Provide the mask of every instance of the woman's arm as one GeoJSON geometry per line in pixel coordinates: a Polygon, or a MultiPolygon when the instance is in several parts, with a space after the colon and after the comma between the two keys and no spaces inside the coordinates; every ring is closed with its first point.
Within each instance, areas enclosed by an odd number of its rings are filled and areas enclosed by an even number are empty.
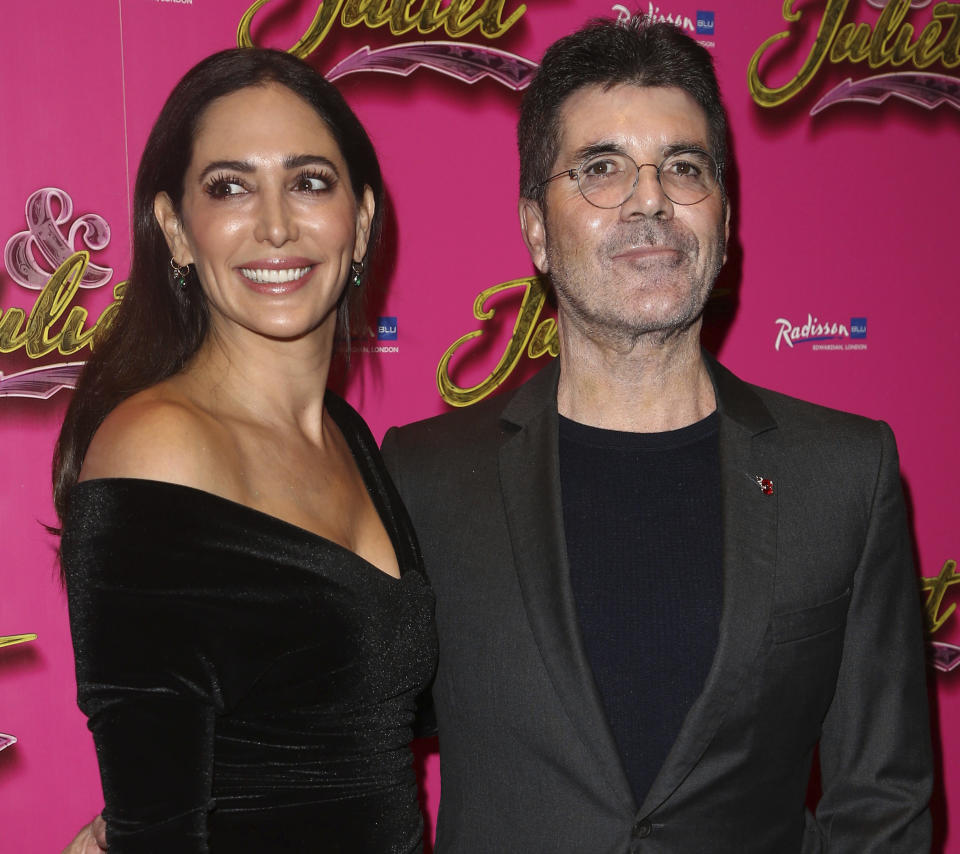
{"type": "Polygon", "coordinates": [[[160,479],[174,483],[195,480],[207,461],[191,450],[205,446],[191,435],[192,419],[168,405],[139,405],[136,399],[112,413],[95,438],[79,484],[72,490],[61,543],[77,669],[78,700],[96,744],[106,804],[104,811],[111,851],[207,851],[207,814],[211,805],[214,721],[218,699],[216,667],[210,654],[208,599],[193,588],[203,572],[195,540],[179,525],[171,522],[168,492],[149,486],[160,479]]]}

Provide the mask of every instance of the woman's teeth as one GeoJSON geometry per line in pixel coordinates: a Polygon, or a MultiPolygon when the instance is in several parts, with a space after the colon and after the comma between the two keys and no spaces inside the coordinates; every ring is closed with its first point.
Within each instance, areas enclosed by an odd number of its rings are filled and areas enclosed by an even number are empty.
{"type": "Polygon", "coordinates": [[[304,267],[300,268],[278,269],[240,268],[240,272],[247,278],[259,284],[282,284],[294,281],[304,276],[310,271],[311,267],[304,267]]]}

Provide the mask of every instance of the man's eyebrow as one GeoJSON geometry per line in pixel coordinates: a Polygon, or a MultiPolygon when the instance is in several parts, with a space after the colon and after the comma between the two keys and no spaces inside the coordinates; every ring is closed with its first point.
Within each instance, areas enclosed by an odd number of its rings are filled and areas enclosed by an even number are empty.
{"type": "MultiPolygon", "coordinates": [[[[251,161],[231,160],[218,160],[210,163],[203,169],[199,176],[200,181],[204,180],[209,174],[217,172],[234,172],[242,174],[251,174],[255,172],[257,167],[251,161]]],[[[338,170],[335,164],[328,158],[321,155],[306,154],[288,155],[283,162],[283,168],[288,169],[296,169],[311,165],[319,165],[327,167],[338,175],[338,170]]]]}
{"type": "Polygon", "coordinates": [[[684,151],[697,151],[709,154],[710,152],[708,146],[701,140],[682,140],[670,144],[662,149],[662,153],[664,157],[668,157],[676,153],[684,151]]]}
{"type": "Polygon", "coordinates": [[[573,152],[573,158],[575,163],[581,163],[595,156],[606,154],[628,154],[623,146],[612,141],[600,141],[583,147],[573,152]]]}
{"type": "MultiPolygon", "coordinates": [[[[600,141],[583,147],[573,152],[574,163],[581,163],[593,157],[605,154],[620,154],[630,156],[622,144],[612,141],[600,141]]],[[[705,145],[703,140],[678,140],[665,146],[661,150],[661,157],[665,158],[682,151],[693,150],[709,153],[709,149],[705,145]]]]}

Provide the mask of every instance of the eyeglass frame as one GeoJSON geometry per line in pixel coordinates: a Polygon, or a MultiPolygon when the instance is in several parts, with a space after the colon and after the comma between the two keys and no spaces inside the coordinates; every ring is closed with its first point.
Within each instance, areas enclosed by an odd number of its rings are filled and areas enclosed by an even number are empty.
{"type": "Polygon", "coordinates": [[[667,154],[659,164],[648,162],[638,164],[628,153],[616,150],[598,151],[585,158],[576,168],[567,169],[550,176],[535,186],[538,189],[560,177],[566,176],[577,183],[578,191],[583,199],[596,208],[604,210],[611,210],[621,207],[633,197],[639,183],[640,170],[647,165],[655,167],[658,185],[666,198],[672,203],[686,207],[698,204],[711,196],[721,184],[719,165],[714,157],[704,149],[696,147],[687,147],[667,154]],[[608,207],[596,204],[584,192],[580,184],[580,174],[584,166],[604,154],[613,154],[625,158],[634,164],[636,172],[630,191],[622,201],[615,205],[608,207]],[[669,196],[661,180],[661,169],[668,160],[689,152],[694,152],[708,156],[714,167],[715,185],[706,195],[694,202],[677,202],[669,196]]]}

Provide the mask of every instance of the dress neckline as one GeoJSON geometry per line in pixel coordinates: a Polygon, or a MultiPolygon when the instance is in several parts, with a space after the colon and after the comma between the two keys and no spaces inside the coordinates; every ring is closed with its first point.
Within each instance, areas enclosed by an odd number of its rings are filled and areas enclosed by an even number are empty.
{"type": "MultiPolygon", "coordinates": [[[[147,478],[129,477],[103,477],[89,479],[76,484],[71,491],[105,488],[112,486],[134,485],[185,492],[201,499],[220,503],[230,508],[235,512],[246,513],[278,528],[283,529],[301,539],[321,543],[342,553],[350,555],[370,569],[374,573],[392,583],[397,583],[410,573],[398,556],[399,577],[391,575],[356,552],[341,543],[289,521],[251,506],[200,488],[174,482],[147,478]]],[[[396,551],[396,547],[391,530],[381,515],[376,500],[374,505],[396,551]]]]}
{"type": "Polygon", "coordinates": [[[386,505],[383,499],[382,488],[367,458],[368,454],[356,432],[345,423],[352,418],[359,420],[366,427],[359,415],[338,395],[328,389],[325,393],[324,405],[347,444],[378,518],[388,536],[392,546],[400,575],[394,576],[343,544],[288,520],[246,504],[199,487],[149,478],[127,477],[109,477],[93,478],[74,484],[72,491],[89,484],[119,484],[133,482],[143,484],[183,490],[233,507],[241,512],[245,511],[274,525],[295,533],[301,538],[323,543],[352,556],[388,581],[397,583],[410,573],[405,568],[399,534],[390,515],[386,513],[386,505]]]}

